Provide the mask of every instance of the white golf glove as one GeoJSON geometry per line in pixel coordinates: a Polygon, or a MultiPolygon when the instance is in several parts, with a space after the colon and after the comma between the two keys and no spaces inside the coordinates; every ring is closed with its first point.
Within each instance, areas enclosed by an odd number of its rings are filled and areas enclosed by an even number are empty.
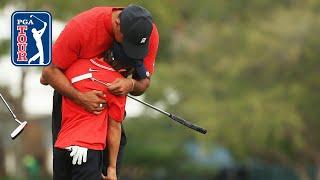
{"type": "Polygon", "coordinates": [[[83,147],[77,146],[70,146],[65,148],[70,151],[71,151],[70,156],[71,157],[73,157],[72,162],[73,165],[77,165],[75,164],[81,165],[83,161],[84,164],[87,160],[87,153],[88,149],[83,147]]]}

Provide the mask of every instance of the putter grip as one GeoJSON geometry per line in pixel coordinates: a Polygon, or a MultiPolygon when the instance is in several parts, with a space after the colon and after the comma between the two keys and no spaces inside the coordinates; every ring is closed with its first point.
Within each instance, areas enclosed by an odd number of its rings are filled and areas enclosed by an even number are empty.
{"type": "Polygon", "coordinates": [[[190,128],[203,134],[206,134],[207,132],[207,130],[198,126],[193,124],[186,120],[177,116],[170,114],[169,117],[175,121],[180,123],[181,124],[190,128]]]}

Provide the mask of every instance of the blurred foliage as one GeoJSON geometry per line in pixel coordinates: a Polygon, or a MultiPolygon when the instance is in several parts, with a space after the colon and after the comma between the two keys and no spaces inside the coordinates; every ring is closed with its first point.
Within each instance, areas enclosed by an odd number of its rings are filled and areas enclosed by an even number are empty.
{"type": "Polygon", "coordinates": [[[10,45],[10,40],[4,40],[0,41],[0,55],[6,54],[6,53],[10,52],[10,47],[11,43],[10,45]]]}
{"type": "MultiPolygon", "coordinates": [[[[320,37],[320,1],[316,0],[233,0],[229,1],[219,0],[214,1],[206,0],[199,1],[183,0],[161,0],[137,2],[151,11],[160,33],[160,44],[155,73],[152,78],[152,85],[146,94],[146,100],[157,105],[162,105],[168,110],[208,129],[208,135],[200,135],[172,122],[164,117],[156,115],[150,110],[146,110],[144,115],[136,119],[127,119],[126,126],[129,144],[126,153],[125,165],[139,167],[143,169],[165,167],[178,171],[181,164],[190,160],[184,146],[187,142],[194,141],[204,153],[209,153],[213,145],[218,144],[229,149],[238,161],[243,161],[249,158],[256,158],[271,162],[282,163],[296,169],[300,176],[306,164],[320,167],[320,136],[319,132],[320,72],[320,37]]],[[[125,6],[134,1],[101,1],[95,0],[71,1],[59,0],[52,1],[28,0],[25,6],[31,9],[42,9],[50,11],[55,19],[67,21],[76,14],[93,7],[110,5],[125,6]]],[[[1,7],[8,1],[1,1],[1,7]]]]}

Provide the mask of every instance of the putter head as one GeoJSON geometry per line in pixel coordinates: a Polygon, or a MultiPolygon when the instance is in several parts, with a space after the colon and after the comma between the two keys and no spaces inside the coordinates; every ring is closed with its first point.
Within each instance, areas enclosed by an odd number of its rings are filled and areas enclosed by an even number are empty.
{"type": "Polygon", "coordinates": [[[11,134],[12,135],[10,135],[13,140],[24,130],[24,128],[27,124],[27,122],[25,121],[21,123],[11,134]]]}

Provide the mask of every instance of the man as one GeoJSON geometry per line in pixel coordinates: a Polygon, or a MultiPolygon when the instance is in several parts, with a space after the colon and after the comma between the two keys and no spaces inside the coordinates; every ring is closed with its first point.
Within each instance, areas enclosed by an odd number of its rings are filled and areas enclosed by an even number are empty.
{"type": "MultiPolygon", "coordinates": [[[[53,100],[52,125],[53,142],[55,142],[61,123],[61,94],[67,97],[84,108],[89,112],[96,114],[100,114],[103,109],[106,102],[103,98],[103,92],[94,90],[86,92],[79,92],[73,87],[64,74],[64,71],[77,59],[88,59],[102,55],[105,50],[110,48],[114,39],[123,46],[125,52],[129,57],[139,59],[144,59],[144,64],[147,70],[147,78],[139,79],[137,75],[133,75],[133,80],[122,78],[115,79],[108,88],[110,92],[116,95],[125,95],[130,92],[133,95],[141,95],[149,87],[150,81],[150,76],[154,70],[154,65],[158,47],[159,38],[157,28],[152,22],[151,14],[141,6],[131,5],[125,8],[103,7],[93,8],[74,17],[66,26],[53,46],[53,63],[42,70],[41,84],[50,84],[55,90],[53,100]]],[[[117,175],[119,175],[120,166],[123,150],[126,143],[126,138],[122,128],[121,140],[117,164],[117,175]]]]}

